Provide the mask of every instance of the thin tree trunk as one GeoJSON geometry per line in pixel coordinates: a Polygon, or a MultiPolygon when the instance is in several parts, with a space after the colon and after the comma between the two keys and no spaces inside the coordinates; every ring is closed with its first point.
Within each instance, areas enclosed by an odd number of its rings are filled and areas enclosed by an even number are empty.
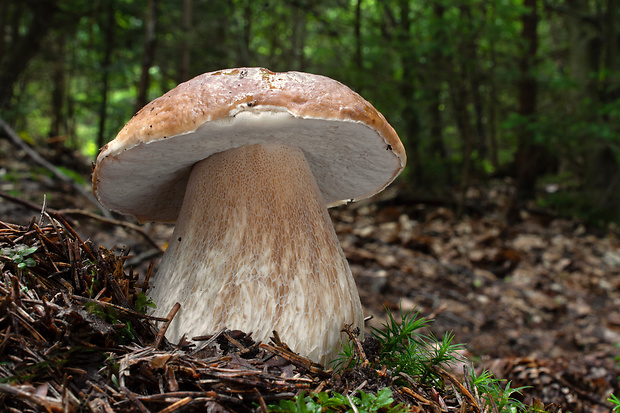
{"type": "Polygon", "coordinates": [[[462,153],[461,178],[458,202],[457,207],[456,216],[460,217],[464,211],[464,207],[466,199],[467,190],[470,184],[471,166],[471,157],[473,149],[473,136],[471,126],[471,121],[468,108],[469,102],[469,94],[467,90],[467,72],[460,72],[460,78],[453,79],[450,83],[450,92],[453,108],[454,106],[456,124],[462,139],[462,153]]]}
{"type": "Polygon", "coordinates": [[[48,134],[49,137],[55,137],[63,134],[67,132],[65,127],[66,121],[64,114],[65,92],[65,74],[66,70],[65,59],[65,33],[59,33],[54,38],[54,44],[55,60],[53,64],[52,75],[53,83],[52,96],[52,117],[50,127],[48,134]]]}
{"type": "Polygon", "coordinates": [[[598,19],[592,15],[591,8],[591,2],[587,0],[568,0],[565,2],[568,11],[565,16],[565,24],[567,29],[569,50],[568,57],[568,66],[572,79],[577,83],[578,87],[573,90],[571,98],[578,102],[585,98],[595,99],[598,97],[596,93],[597,85],[595,79],[590,75],[594,72],[600,69],[599,64],[599,55],[596,46],[599,40],[600,32],[591,22],[592,19],[598,19]]]}
{"type": "Polygon", "coordinates": [[[617,0],[607,0],[607,8],[605,16],[605,38],[604,42],[605,47],[604,64],[606,70],[608,74],[605,87],[600,88],[605,92],[603,98],[606,102],[610,102],[614,96],[617,96],[620,88],[620,81],[616,78],[614,78],[610,75],[617,72],[620,66],[618,59],[618,48],[617,41],[618,37],[617,16],[617,0]]]}
{"type": "Polygon", "coordinates": [[[33,18],[30,22],[21,22],[20,14],[22,9],[28,6],[29,2],[17,2],[15,14],[11,22],[11,40],[4,45],[3,53],[0,57],[0,111],[9,107],[13,94],[14,87],[19,77],[30,61],[39,51],[45,36],[51,28],[57,11],[58,0],[40,0],[31,5],[33,18]],[[20,29],[26,30],[23,35],[18,34],[20,29]]]}
{"type": "Polygon", "coordinates": [[[423,184],[425,178],[420,160],[419,140],[420,132],[420,121],[416,105],[414,103],[414,95],[415,91],[413,75],[413,65],[409,60],[403,67],[403,82],[400,89],[402,98],[407,102],[402,109],[402,115],[405,125],[405,136],[407,136],[405,143],[408,158],[410,158],[409,165],[414,175],[410,178],[410,185],[423,184]]]}
{"type": "Polygon", "coordinates": [[[482,77],[480,73],[478,73],[479,68],[473,67],[474,72],[471,76],[471,88],[472,98],[475,115],[476,134],[477,140],[476,145],[476,149],[478,153],[478,158],[481,160],[487,159],[488,153],[488,148],[485,129],[483,120],[484,116],[484,110],[483,99],[480,92],[480,85],[482,82],[482,77]]]}
{"type": "Polygon", "coordinates": [[[192,0],[184,0],[183,5],[182,32],[180,67],[178,73],[177,83],[180,83],[189,79],[190,75],[191,47],[190,37],[192,29],[192,0]]]}
{"type": "Polygon", "coordinates": [[[99,127],[97,141],[98,148],[102,148],[106,141],[105,128],[107,117],[108,89],[109,89],[109,76],[112,52],[114,48],[115,28],[115,15],[114,0],[107,0],[105,13],[104,42],[104,54],[102,64],[101,101],[99,111],[99,127]]]}
{"type": "Polygon", "coordinates": [[[306,71],[307,62],[305,53],[304,51],[307,39],[307,14],[305,11],[303,14],[303,23],[299,30],[298,37],[299,35],[298,46],[298,66],[300,71],[306,71]]]}
{"type": "MultiPolygon", "coordinates": [[[[9,8],[9,1],[0,1],[0,33],[7,33],[7,27],[9,8]]],[[[2,62],[5,49],[5,42],[8,42],[4,38],[0,38],[0,62],[2,62]]]]}
{"type": "MultiPolygon", "coordinates": [[[[518,113],[530,123],[535,122],[537,106],[537,95],[538,87],[536,78],[532,72],[534,67],[538,46],[537,23],[538,23],[537,0],[524,0],[524,6],[529,8],[529,12],[524,14],[522,18],[522,31],[521,36],[526,46],[520,60],[520,79],[518,83],[518,100],[519,104],[518,113]]],[[[532,198],[535,194],[535,185],[540,172],[544,148],[534,142],[534,135],[531,128],[522,127],[518,137],[518,146],[515,158],[517,193],[518,198],[532,198]]]]}
{"type": "Polygon", "coordinates": [[[252,20],[253,16],[252,5],[252,1],[248,1],[244,9],[244,13],[243,26],[241,29],[241,36],[239,36],[239,60],[242,66],[247,66],[251,65],[250,46],[251,37],[252,29],[252,20]]]}
{"type": "MultiPolygon", "coordinates": [[[[442,91],[442,76],[434,70],[427,74],[427,79],[423,80],[427,87],[430,98],[430,102],[427,109],[430,120],[430,154],[441,161],[445,172],[447,185],[452,185],[453,181],[451,165],[447,161],[448,156],[443,137],[443,108],[440,108],[442,91]]],[[[443,28],[443,23],[445,7],[438,2],[433,5],[433,14],[437,24],[436,41],[441,44],[448,41],[446,32],[443,28]]],[[[430,67],[447,67],[449,63],[440,49],[435,48],[429,53],[430,67]]]]}
{"type": "Polygon", "coordinates": [[[288,67],[303,71],[303,67],[305,66],[304,49],[307,34],[306,25],[306,16],[307,12],[305,8],[300,7],[297,5],[292,5],[292,21],[293,23],[291,41],[291,47],[290,51],[287,55],[288,67]]]}
{"type": "Polygon", "coordinates": [[[495,56],[494,43],[491,43],[490,50],[491,67],[489,71],[491,75],[489,79],[488,111],[489,149],[489,159],[494,169],[497,170],[499,166],[499,155],[497,129],[497,109],[499,106],[499,101],[495,81],[496,65],[495,56]]]}
{"type": "MultiPolygon", "coordinates": [[[[399,43],[399,47],[403,50],[402,56],[403,68],[402,85],[400,88],[401,96],[405,104],[402,110],[402,116],[405,126],[405,134],[407,137],[405,144],[411,170],[413,174],[409,179],[409,185],[415,186],[424,182],[423,170],[420,160],[419,146],[420,126],[419,115],[417,111],[417,105],[414,104],[415,86],[415,79],[414,79],[416,63],[415,53],[411,45],[410,33],[411,21],[409,14],[410,5],[408,0],[400,0],[400,6],[401,14],[396,39],[399,43]]],[[[388,17],[393,15],[386,4],[384,7],[388,17]]]]}
{"type": "Polygon", "coordinates": [[[441,104],[440,98],[441,88],[439,85],[434,85],[429,92],[431,95],[431,100],[428,106],[428,112],[430,119],[430,125],[429,129],[430,133],[430,151],[433,156],[443,160],[447,159],[447,154],[443,139],[443,121],[442,112],[439,108],[441,104]]]}
{"type": "Polygon", "coordinates": [[[355,11],[355,58],[354,56],[356,67],[361,70],[363,67],[362,42],[361,28],[362,20],[362,12],[361,14],[362,4],[363,0],[357,0],[355,11]]]}
{"type": "Polygon", "coordinates": [[[607,48],[606,53],[606,66],[610,69],[618,66],[617,57],[617,37],[618,33],[617,26],[617,9],[616,0],[607,0],[607,8],[605,16],[606,24],[606,36],[607,40],[605,43],[607,48]]]}
{"type": "MultiPolygon", "coordinates": [[[[477,87],[477,82],[473,80],[473,73],[476,60],[476,44],[473,29],[470,28],[468,36],[463,37],[460,46],[463,54],[464,62],[462,63],[454,61],[452,67],[456,68],[450,84],[450,92],[455,112],[455,118],[462,141],[462,163],[460,176],[461,180],[456,214],[459,218],[463,213],[466,200],[467,191],[470,185],[472,170],[472,164],[471,160],[474,147],[474,136],[471,123],[471,115],[469,109],[473,92],[468,91],[468,87],[477,87]]],[[[468,5],[463,5],[459,7],[460,18],[466,21],[471,21],[471,11],[468,5]]]]}
{"type": "Polygon", "coordinates": [[[145,31],[144,48],[141,67],[141,76],[139,84],[135,109],[136,112],[148,103],[148,92],[150,81],[150,76],[149,71],[153,64],[156,47],[156,30],[158,15],[158,0],[148,0],[147,13],[145,23],[145,31]]]}

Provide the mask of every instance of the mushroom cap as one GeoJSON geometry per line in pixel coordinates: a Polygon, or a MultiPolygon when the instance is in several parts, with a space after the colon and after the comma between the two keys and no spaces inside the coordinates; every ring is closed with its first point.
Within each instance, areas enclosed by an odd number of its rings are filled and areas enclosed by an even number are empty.
{"type": "Polygon", "coordinates": [[[325,203],[329,207],[369,197],[379,192],[391,183],[404,168],[406,161],[405,150],[395,131],[375,108],[358,94],[339,82],[323,76],[298,72],[275,73],[263,68],[237,68],[202,74],[180,85],[146,105],[124,127],[113,140],[103,147],[96,161],[93,176],[93,191],[103,205],[117,212],[135,216],[142,221],[175,221],[179,212],[192,165],[216,153],[245,145],[269,142],[300,148],[306,156],[325,203]]]}

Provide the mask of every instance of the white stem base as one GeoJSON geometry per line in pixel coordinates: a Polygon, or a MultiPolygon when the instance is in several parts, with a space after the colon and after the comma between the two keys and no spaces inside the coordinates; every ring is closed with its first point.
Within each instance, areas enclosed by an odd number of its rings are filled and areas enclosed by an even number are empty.
{"type": "Polygon", "coordinates": [[[319,363],[330,362],[340,349],[341,330],[346,322],[363,330],[363,314],[356,286],[318,188],[303,153],[299,149],[271,144],[245,146],[216,154],[194,165],[174,233],[149,293],[157,305],[156,315],[165,316],[177,300],[182,307],[165,335],[174,343],[185,333],[188,338],[213,333],[225,327],[250,332],[255,340],[268,342],[273,330],[295,351],[319,363]]]}

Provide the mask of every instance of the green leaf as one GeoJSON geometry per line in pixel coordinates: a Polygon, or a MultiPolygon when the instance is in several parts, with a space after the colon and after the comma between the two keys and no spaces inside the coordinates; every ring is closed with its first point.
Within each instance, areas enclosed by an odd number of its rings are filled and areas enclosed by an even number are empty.
{"type": "Polygon", "coordinates": [[[156,304],[143,292],[139,292],[134,304],[137,310],[138,311],[144,314],[146,314],[147,310],[147,307],[154,308],[156,308],[156,304]]]}
{"type": "Polygon", "coordinates": [[[611,394],[607,401],[608,401],[615,405],[614,406],[612,410],[612,411],[616,412],[620,412],[620,400],[615,394],[611,394]]]}
{"type": "Polygon", "coordinates": [[[88,312],[99,317],[104,320],[106,319],[106,314],[102,306],[94,302],[85,302],[84,306],[88,312]]]}
{"type": "Polygon", "coordinates": [[[375,401],[375,405],[379,408],[389,407],[394,401],[391,390],[387,388],[384,388],[378,393],[375,401]]]}

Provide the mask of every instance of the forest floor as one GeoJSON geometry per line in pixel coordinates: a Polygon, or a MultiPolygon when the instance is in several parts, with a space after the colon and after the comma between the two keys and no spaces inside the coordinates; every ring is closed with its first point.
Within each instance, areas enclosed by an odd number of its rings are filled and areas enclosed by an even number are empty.
{"type": "MultiPolygon", "coordinates": [[[[511,387],[531,386],[523,392],[525,401],[536,399],[561,405],[566,412],[609,412],[612,406],[606,400],[612,392],[620,394],[617,378],[620,374],[615,358],[620,354],[620,232],[612,228],[593,231],[576,221],[523,213],[518,223],[508,224],[502,214],[509,190],[506,185],[498,185],[487,191],[471,191],[470,201],[477,206],[477,214],[457,219],[449,208],[399,201],[388,192],[381,198],[330,210],[336,229],[356,280],[366,315],[372,315],[367,328],[380,327],[386,320],[386,308],[396,315],[400,311],[419,311],[421,316],[434,318],[429,330],[439,338],[447,332],[454,332],[455,342],[466,343],[465,357],[477,368],[487,368],[499,378],[512,381],[511,387]]],[[[75,208],[96,211],[88,201],[60,186],[42,170],[34,166],[0,139],[0,191],[40,206],[45,193],[48,209],[75,208]]],[[[138,272],[159,258],[157,251],[136,230],[118,225],[107,224],[85,217],[75,216],[74,227],[80,235],[108,248],[131,253],[138,272]]],[[[0,220],[26,225],[38,213],[22,205],[0,198],[0,220]]],[[[172,231],[171,225],[147,224],[141,227],[156,244],[164,246],[172,231]]],[[[76,158],[62,158],[55,160],[75,169],[76,158]]],[[[86,162],[80,162],[86,177],[89,169],[86,162]]]]}

